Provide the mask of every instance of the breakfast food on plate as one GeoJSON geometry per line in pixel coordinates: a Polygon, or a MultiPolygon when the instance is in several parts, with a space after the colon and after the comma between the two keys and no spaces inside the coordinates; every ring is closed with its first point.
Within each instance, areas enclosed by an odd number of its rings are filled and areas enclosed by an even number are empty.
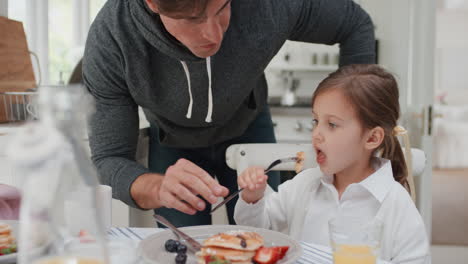
{"type": "Polygon", "coordinates": [[[232,249],[217,247],[203,247],[199,253],[198,255],[201,256],[218,256],[230,261],[234,263],[248,263],[250,264],[252,259],[255,255],[255,251],[246,251],[242,250],[232,249]]]}
{"type": "Polygon", "coordinates": [[[253,259],[255,263],[260,264],[272,264],[277,262],[277,261],[283,259],[286,254],[289,248],[288,246],[284,246],[282,247],[263,247],[258,250],[257,250],[256,254],[253,259]]]}
{"type": "Polygon", "coordinates": [[[247,251],[254,251],[261,247],[264,243],[263,238],[259,234],[254,232],[240,231],[228,231],[230,232],[220,233],[213,236],[204,241],[204,246],[211,247],[218,247],[234,249],[242,250],[247,251]]]}
{"type": "Polygon", "coordinates": [[[254,262],[261,264],[273,264],[284,257],[289,247],[264,247],[264,241],[261,235],[255,232],[243,231],[230,231],[211,236],[203,242],[203,248],[198,252],[196,254],[199,264],[250,264],[254,262]]]}
{"type": "Polygon", "coordinates": [[[295,172],[298,173],[303,170],[303,165],[305,157],[305,154],[302,150],[301,152],[297,152],[296,157],[297,158],[295,166],[295,172]]]}
{"type": "Polygon", "coordinates": [[[187,255],[184,253],[180,254],[182,253],[178,253],[176,256],[175,261],[176,264],[185,264],[187,260],[187,255]]]}
{"type": "Polygon", "coordinates": [[[164,246],[166,251],[173,253],[177,253],[176,257],[175,258],[175,263],[178,264],[185,264],[187,260],[187,253],[186,255],[187,250],[187,246],[184,244],[176,240],[170,239],[166,241],[164,246]]]}
{"type": "Polygon", "coordinates": [[[227,260],[226,261],[223,257],[213,256],[205,256],[203,260],[202,261],[204,260],[204,262],[200,262],[199,260],[199,263],[216,264],[231,264],[231,262],[227,260]]]}
{"type": "Polygon", "coordinates": [[[15,239],[12,233],[12,229],[11,229],[10,225],[9,225],[5,223],[0,223],[0,256],[12,253],[15,253],[17,249],[15,239]]]}

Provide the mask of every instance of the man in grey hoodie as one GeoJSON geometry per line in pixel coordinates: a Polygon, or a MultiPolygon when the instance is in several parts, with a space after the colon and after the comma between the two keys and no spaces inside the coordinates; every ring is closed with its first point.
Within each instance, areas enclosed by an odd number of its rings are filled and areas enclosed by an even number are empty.
{"type": "MultiPolygon", "coordinates": [[[[164,215],[177,226],[210,224],[209,205],[237,189],[236,172],[227,167],[224,156],[227,146],[237,143],[275,143],[273,127],[267,103],[267,86],[264,69],[286,40],[331,44],[340,43],[340,65],[375,62],[374,31],[371,19],[357,4],[350,0],[108,0],[93,23],[88,36],[83,64],[83,76],[85,84],[96,101],[96,111],[90,121],[90,143],[93,161],[99,172],[102,183],[113,186],[113,197],[121,200],[131,206],[146,209],[156,209],[157,213],[164,215]],[[141,106],[151,126],[149,169],[134,161],[138,134],[138,106],[141,106]],[[219,183],[212,178],[216,175],[219,183]]],[[[229,220],[232,224],[235,200],[227,204],[229,220]]],[[[270,176],[269,183],[275,189],[279,183],[278,175],[270,176]]]]}

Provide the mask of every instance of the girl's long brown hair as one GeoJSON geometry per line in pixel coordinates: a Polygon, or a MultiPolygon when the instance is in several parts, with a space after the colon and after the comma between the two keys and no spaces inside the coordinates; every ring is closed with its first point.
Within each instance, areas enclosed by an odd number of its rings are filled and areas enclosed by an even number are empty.
{"type": "Polygon", "coordinates": [[[353,106],[364,128],[371,129],[379,126],[383,128],[385,132],[385,136],[383,142],[374,152],[381,151],[381,157],[390,160],[393,171],[394,179],[400,183],[410,192],[407,180],[408,171],[402,149],[398,140],[394,134],[394,129],[400,116],[399,91],[397,83],[392,74],[391,74],[376,64],[362,65],[355,65],[344,66],[332,73],[319,84],[312,98],[312,108],[318,95],[336,88],[341,91],[353,106]]]}

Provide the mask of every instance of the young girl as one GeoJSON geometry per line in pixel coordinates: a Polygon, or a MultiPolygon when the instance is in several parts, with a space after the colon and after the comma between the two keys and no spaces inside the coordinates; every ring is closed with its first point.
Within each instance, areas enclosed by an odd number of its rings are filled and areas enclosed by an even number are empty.
{"type": "Polygon", "coordinates": [[[402,150],[396,136],[402,129],[396,124],[400,114],[398,86],[393,76],[376,65],[352,65],[343,67],[331,74],[320,83],[312,98],[312,112],[314,125],[312,140],[320,168],[309,169],[302,172],[293,179],[280,185],[278,192],[273,192],[267,185],[263,168],[253,167],[246,169],[238,178],[239,187],[245,188],[235,207],[235,219],[237,224],[254,226],[281,231],[300,241],[330,246],[328,223],[330,219],[342,216],[354,216],[371,221],[375,217],[383,223],[380,258],[393,263],[429,263],[429,245],[424,224],[410,196],[407,181],[407,169],[402,150]]]}

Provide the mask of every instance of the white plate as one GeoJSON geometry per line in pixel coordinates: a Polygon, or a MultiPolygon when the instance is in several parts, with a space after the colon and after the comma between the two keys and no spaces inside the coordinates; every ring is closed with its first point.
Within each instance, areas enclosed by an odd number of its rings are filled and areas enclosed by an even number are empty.
{"type": "MultiPolygon", "coordinates": [[[[280,264],[288,264],[293,263],[302,256],[302,248],[298,242],[286,235],[278,232],[264,229],[244,226],[230,225],[206,225],[202,226],[184,227],[180,229],[201,243],[209,237],[218,233],[234,230],[238,230],[253,231],[259,233],[264,238],[265,246],[289,246],[289,250],[284,258],[277,263],[280,264]]],[[[139,245],[139,250],[142,257],[147,263],[158,264],[175,264],[176,253],[167,252],[164,247],[165,242],[169,239],[176,239],[175,235],[169,229],[152,235],[141,241],[139,245]]],[[[193,254],[188,252],[187,264],[193,264],[197,263],[196,258],[193,254]]]]}
{"type": "MultiPolygon", "coordinates": [[[[5,223],[11,226],[14,238],[17,239],[18,235],[18,221],[12,220],[0,220],[1,223],[5,223]]],[[[16,263],[17,253],[12,253],[6,255],[0,256],[0,263],[16,263]]]]}

